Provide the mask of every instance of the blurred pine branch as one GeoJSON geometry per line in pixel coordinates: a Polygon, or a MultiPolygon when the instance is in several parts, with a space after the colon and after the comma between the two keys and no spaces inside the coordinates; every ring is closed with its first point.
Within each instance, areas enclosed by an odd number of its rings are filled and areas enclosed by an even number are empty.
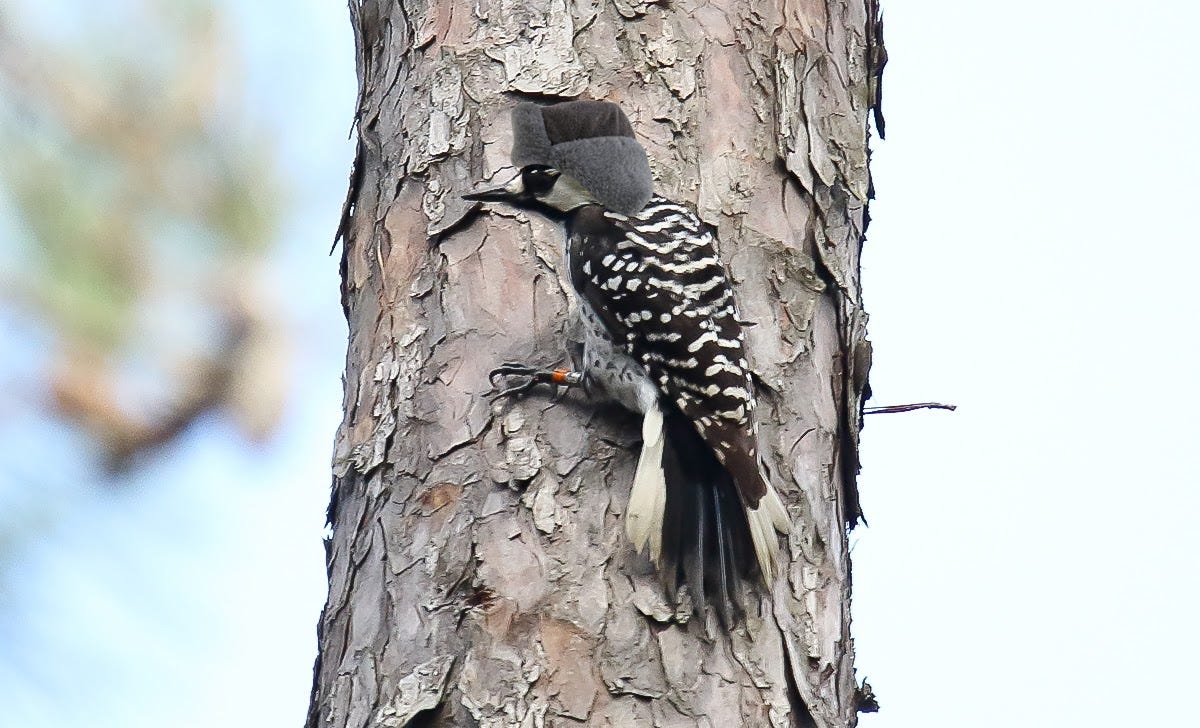
{"type": "Polygon", "coordinates": [[[144,0],[124,8],[131,33],[95,29],[68,43],[39,36],[28,21],[0,11],[0,185],[15,215],[17,229],[0,234],[0,294],[47,329],[55,345],[45,383],[54,411],[85,430],[100,446],[110,467],[125,468],[140,454],[169,441],[205,412],[221,409],[233,415],[249,438],[262,439],[274,429],[282,406],[287,357],[280,319],[262,282],[266,256],[275,244],[282,185],[268,138],[248,127],[239,80],[240,64],[217,10],[208,2],[144,0]]]}

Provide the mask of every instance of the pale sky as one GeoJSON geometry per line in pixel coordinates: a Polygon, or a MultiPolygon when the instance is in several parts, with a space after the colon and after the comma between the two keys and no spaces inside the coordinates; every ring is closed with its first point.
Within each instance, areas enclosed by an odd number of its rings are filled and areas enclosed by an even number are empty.
{"type": "Polygon", "coordinates": [[[890,55],[884,90],[888,140],[875,145],[876,200],[864,256],[865,295],[876,356],[872,377],[877,404],[935,400],[958,404],[959,411],[871,416],[863,435],[862,500],[872,527],[854,533],[854,608],[858,671],[872,682],[884,710],[861,721],[865,728],[953,726],[1196,726],[1189,701],[1200,650],[1200,538],[1192,521],[1200,505],[1197,370],[1199,236],[1190,215],[1200,194],[1200,146],[1193,128],[1200,106],[1192,62],[1198,6],[1182,2],[885,2],[885,35],[890,55]]]}
{"type": "MultiPolygon", "coordinates": [[[[1190,522],[1200,503],[1197,446],[1197,237],[1190,215],[1200,191],[1200,149],[1190,125],[1200,112],[1192,63],[1200,11],[1189,3],[883,1],[889,60],[884,87],[888,140],[873,145],[877,198],[864,255],[865,294],[875,352],[873,405],[933,400],[958,404],[958,411],[871,416],[863,435],[862,501],[871,525],[853,532],[857,669],[872,683],[884,710],[861,720],[865,728],[1187,726],[1197,677],[1200,537],[1190,522]]],[[[329,481],[329,451],[339,414],[344,332],[337,301],[336,260],[324,257],[344,189],[351,147],[345,142],[354,96],[353,50],[346,9],[340,1],[270,2],[237,5],[252,62],[249,84],[262,95],[261,122],[280,125],[284,155],[295,168],[299,213],[288,223],[283,286],[302,281],[297,325],[329,342],[301,365],[310,394],[297,404],[271,461],[232,444],[220,423],[201,427],[129,491],[88,495],[0,576],[0,726],[26,728],[250,725],[295,728],[304,718],[325,581],[320,538],[329,481]],[[272,116],[271,101],[290,98],[287,114],[272,116]],[[286,59],[283,77],[271,71],[271,59],[286,59]],[[286,6],[288,23],[273,22],[286,6]]]]}

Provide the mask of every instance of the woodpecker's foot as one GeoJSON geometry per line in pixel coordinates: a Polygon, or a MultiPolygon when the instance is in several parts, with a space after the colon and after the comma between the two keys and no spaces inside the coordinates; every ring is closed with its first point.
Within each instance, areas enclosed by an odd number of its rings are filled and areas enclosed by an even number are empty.
{"type": "Polygon", "coordinates": [[[489,380],[495,389],[498,377],[521,377],[520,381],[500,391],[492,397],[493,401],[505,397],[524,394],[539,384],[552,384],[558,394],[560,386],[567,388],[581,384],[583,378],[582,374],[564,369],[544,369],[514,362],[506,362],[489,373],[489,380]]]}

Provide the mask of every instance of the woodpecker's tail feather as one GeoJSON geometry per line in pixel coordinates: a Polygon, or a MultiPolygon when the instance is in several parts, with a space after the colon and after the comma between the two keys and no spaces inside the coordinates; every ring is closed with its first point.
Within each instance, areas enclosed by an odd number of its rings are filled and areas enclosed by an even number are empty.
{"type": "Polygon", "coordinates": [[[626,517],[626,532],[637,552],[648,550],[670,594],[675,594],[680,577],[688,586],[696,613],[702,617],[705,604],[713,604],[720,622],[729,628],[745,614],[739,592],[739,578],[752,579],[757,572],[768,586],[773,579],[780,559],[777,532],[787,534],[791,525],[781,499],[765,478],[766,494],[755,508],[743,505],[733,479],[688,418],[671,403],[662,402],[644,416],[642,446],[626,517]]]}
{"type": "Polygon", "coordinates": [[[728,628],[744,615],[739,579],[752,577],[755,559],[751,552],[756,546],[747,510],[743,508],[737,489],[729,473],[717,460],[711,448],[698,433],[691,421],[672,405],[664,404],[665,434],[664,468],[666,484],[666,505],[663,529],[663,557],[658,566],[668,589],[673,593],[680,576],[688,586],[696,613],[702,616],[705,604],[713,604],[720,622],[728,628]]]}
{"type": "Polygon", "coordinates": [[[774,488],[764,477],[765,493],[757,507],[746,506],[745,511],[748,522],[750,535],[761,574],[765,583],[770,585],[776,573],[780,559],[779,552],[779,540],[776,533],[787,535],[791,529],[790,519],[782,502],[774,488]]]}
{"type": "Polygon", "coordinates": [[[643,443],[635,474],[626,515],[626,532],[635,549],[640,553],[649,542],[651,559],[658,563],[661,555],[664,512],[666,507],[667,493],[663,463],[665,443],[664,420],[661,409],[654,407],[644,415],[642,426],[643,443]]]}

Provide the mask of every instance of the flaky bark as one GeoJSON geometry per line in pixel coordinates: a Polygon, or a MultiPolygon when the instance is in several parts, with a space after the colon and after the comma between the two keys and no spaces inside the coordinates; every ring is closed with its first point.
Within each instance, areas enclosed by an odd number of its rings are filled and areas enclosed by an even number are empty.
{"type": "Polygon", "coordinates": [[[750,0],[588,3],[560,0],[366,1],[350,3],[360,56],[359,148],[343,228],[343,297],[350,333],[345,380],[345,419],[337,435],[328,561],[331,590],[323,618],[309,726],[445,726],[854,725],[859,704],[849,627],[850,571],[846,528],[857,520],[857,436],[869,357],[859,286],[859,257],[869,193],[867,131],[882,55],[873,0],[762,4],[750,0]],[[622,104],[648,152],[660,192],[694,204],[719,229],[722,253],[735,278],[741,315],[749,321],[751,359],[765,386],[760,415],[776,483],[798,525],[787,545],[787,575],[728,639],[669,605],[648,565],[627,545],[621,521],[633,472],[638,429],[629,415],[573,397],[556,404],[540,396],[491,405],[486,372],[502,360],[561,363],[573,332],[562,269],[562,232],[540,218],[513,212],[477,216],[457,196],[482,178],[508,177],[509,111],[517,97],[602,97],[622,104]]]}

